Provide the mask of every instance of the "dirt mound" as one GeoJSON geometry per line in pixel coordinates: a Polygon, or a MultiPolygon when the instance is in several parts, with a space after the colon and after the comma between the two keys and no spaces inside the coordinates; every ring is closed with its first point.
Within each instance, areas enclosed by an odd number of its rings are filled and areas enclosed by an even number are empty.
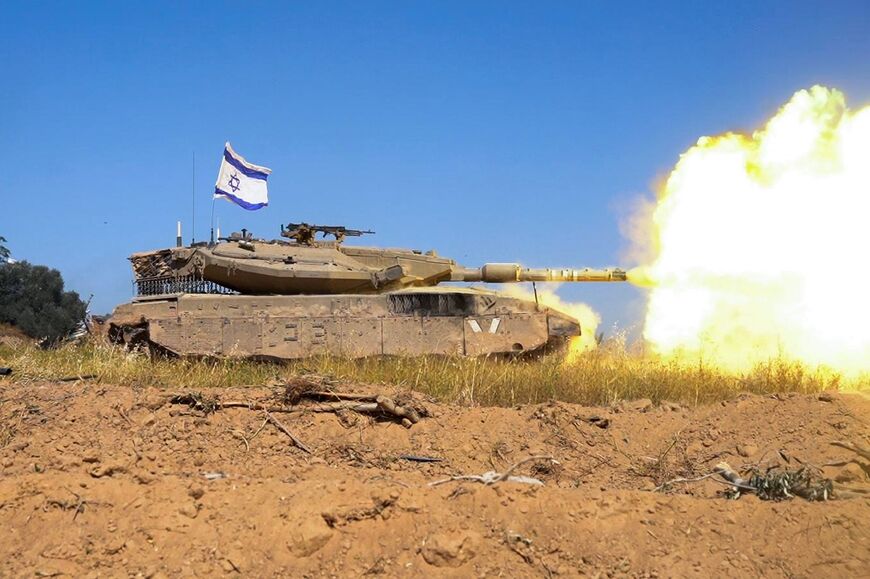
{"type": "Polygon", "coordinates": [[[13,348],[21,347],[26,344],[30,344],[34,342],[34,340],[25,334],[18,328],[9,324],[0,323],[0,346],[7,346],[13,348]]]}
{"type": "Polygon", "coordinates": [[[169,403],[174,391],[76,383],[11,384],[0,381],[0,465],[1,576],[87,576],[128,574],[150,577],[206,575],[384,576],[563,576],[592,575],[646,577],[695,575],[858,576],[869,565],[870,502],[859,493],[868,488],[868,462],[832,441],[868,446],[870,402],[859,395],[745,397],[691,410],[675,404],[626,403],[616,408],[592,408],[556,403],[507,409],[444,406],[396,391],[371,392],[426,413],[408,429],[391,415],[346,410],[272,414],[310,453],[274,424],[260,406],[279,404],[287,391],[264,388],[213,390],[197,394],[211,407],[169,403]],[[712,477],[694,482],[666,482],[703,476],[724,460],[734,468],[812,465],[834,480],[834,493],[848,486],[858,498],[823,501],[764,502],[751,495],[730,501],[720,495],[727,488],[712,477]],[[504,471],[531,455],[554,458],[529,461],[511,474],[539,479],[544,485],[453,481],[431,487],[429,483],[454,476],[504,471]],[[221,401],[251,402],[251,407],[220,408],[221,401]]]}

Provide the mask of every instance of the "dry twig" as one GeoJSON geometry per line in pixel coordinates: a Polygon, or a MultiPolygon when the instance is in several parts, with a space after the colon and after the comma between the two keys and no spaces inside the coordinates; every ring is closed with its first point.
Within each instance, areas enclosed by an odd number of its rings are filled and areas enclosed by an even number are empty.
{"type": "Polygon", "coordinates": [[[551,456],[531,456],[516,463],[507,469],[504,473],[500,473],[493,471],[486,472],[481,475],[455,475],[448,478],[437,480],[429,483],[428,486],[432,487],[451,482],[460,481],[474,481],[490,486],[505,481],[536,485],[543,485],[543,482],[535,478],[523,476],[515,476],[512,474],[518,467],[529,462],[540,460],[547,460],[556,463],[555,459],[551,456]]]}
{"type": "MultiPolygon", "coordinates": [[[[336,394],[332,396],[348,396],[352,399],[326,402],[310,405],[297,404],[292,406],[274,406],[255,402],[233,401],[222,402],[215,398],[208,398],[199,393],[190,393],[173,396],[169,403],[178,404],[184,404],[208,414],[220,409],[233,408],[246,408],[252,410],[261,410],[267,413],[279,413],[292,414],[308,412],[330,412],[335,413],[348,410],[364,414],[372,414],[392,417],[396,419],[405,427],[409,427],[418,422],[422,415],[413,407],[400,405],[390,398],[380,395],[370,395],[336,394]]],[[[306,398],[311,393],[301,393],[299,398],[306,398]]],[[[315,392],[316,396],[323,396],[324,392],[315,392]]]]}
{"type": "Polygon", "coordinates": [[[272,423],[277,428],[288,436],[294,444],[296,446],[308,454],[312,454],[311,449],[307,446],[279,421],[267,411],[264,411],[268,421],[272,423]]]}
{"type": "Polygon", "coordinates": [[[655,492],[659,492],[669,487],[674,484],[681,483],[687,483],[696,482],[707,479],[721,473],[715,471],[698,477],[692,478],[676,478],[665,482],[658,486],[654,490],[655,492]]]}
{"type": "Polygon", "coordinates": [[[851,451],[857,454],[866,460],[870,460],[870,449],[866,449],[852,443],[839,441],[832,441],[830,445],[840,447],[851,451]]]}
{"type": "Polygon", "coordinates": [[[239,439],[244,445],[247,453],[250,449],[249,442],[244,433],[238,430],[234,429],[226,429],[230,434],[239,439]]]}

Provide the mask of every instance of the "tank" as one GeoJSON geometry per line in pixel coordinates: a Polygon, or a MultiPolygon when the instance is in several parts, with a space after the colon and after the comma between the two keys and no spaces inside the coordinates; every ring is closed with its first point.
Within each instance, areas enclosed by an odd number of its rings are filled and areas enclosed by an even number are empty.
{"type": "Polygon", "coordinates": [[[115,309],[108,326],[111,341],[179,355],[295,359],[324,354],[350,357],[439,354],[472,356],[537,352],[560,346],[583,331],[576,319],[532,300],[516,298],[483,288],[442,284],[449,282],[513,283],[518,282],[625,282],[627,273],[620,269],[528,269],[512,263],[489,263],[477,268],[464,267],[431,251],[344,245],[346,238],[374,232],[293,222],[281,228],[281,240],[256,239],[246,229],[212,243],[198,243],[131,255],[136,297],[115,309]]]}

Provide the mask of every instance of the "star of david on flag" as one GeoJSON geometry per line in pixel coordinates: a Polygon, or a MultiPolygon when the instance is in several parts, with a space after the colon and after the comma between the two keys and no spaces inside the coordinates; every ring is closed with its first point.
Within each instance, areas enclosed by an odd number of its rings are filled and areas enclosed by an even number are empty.
{"type": "Polygon", "coordinates": [[[250,163],[232,149],[228,141],[225,146],[217,181],[215,187],[214,198],[222,198],[235,203],[247,210],[256,210],[268,205],[267,178],[271,173],[271,169],[250,163]]]}

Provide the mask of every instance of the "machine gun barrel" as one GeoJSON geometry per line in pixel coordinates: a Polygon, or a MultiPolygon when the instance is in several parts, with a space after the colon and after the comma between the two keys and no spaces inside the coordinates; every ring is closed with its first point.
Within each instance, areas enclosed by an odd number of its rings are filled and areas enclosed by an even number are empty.
{"type": "Polygon", "coordinates": [[[369,230],[365,230],[349,229],[342,227],[327,227],[327,232],[334,235],[337,234],[348,236],[361,236],[365,234],[375,234],[375,231],[369,230]]]}
{"type": "Polygon", "coordinates": [[[488,263],[479,268],[457,268],[451,276],[451,281],[499,283],[524,282],[618,282],[627,281],[626,271],[618,268],[596,269],[587,268],[581,269],[540,269],[524,268],[518,264],[510,263],[488,263]]]}

